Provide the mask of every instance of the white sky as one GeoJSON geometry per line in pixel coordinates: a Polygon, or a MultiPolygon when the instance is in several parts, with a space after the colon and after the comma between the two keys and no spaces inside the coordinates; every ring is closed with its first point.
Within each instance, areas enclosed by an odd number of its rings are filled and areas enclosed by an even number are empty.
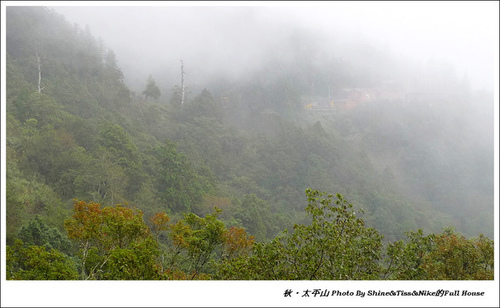
{"type": "Polygon", "coordinates": [[[94,36],[101,37],[114,50],[119,60],[133,58],[138,67],[145,69],[151,65],[149,61],[158,62],[160,58],[200,57],[203,53],[206,61],[225,61],[226,54],[220,52],[220,48],[238,53],[240,58],[233,58],[243,69],[251,64],[248,57],[255,54],[258,48],[269,43],[273,35],[284,33],[294,24],[325,33],[354,33],[381,43],[387,43],[393,52],[402,54],[424,63],[429,59],[446,60],[454,65],[460,79],[466,71],[473,87],[478,88],[492,85],[495,65],[493,61],[498,58],[498,2],[441,2],[437,1],[419,2],[361,2],[344,2],[274,2],[270,3],[210,2],[188,2],[191,8],[185,9],[186,2],[172,2],[178,8],[172,9],[172,3],[154,2],[139,2],[140,6],[149,5],[153,7],[134,7],[135,2],[94,2],[83,9],[77,1],[78,8],[71,2],[53,3],[59,5],[73,5],[73,7],[60,7],[56,9],[67,17],[68,21],[77,23],[83,28],[88,24],[94,36]],[[97,4],[115,7],[95,6],[97,4]],[[160,9],[159,5],[167,6],[160,9]]]}

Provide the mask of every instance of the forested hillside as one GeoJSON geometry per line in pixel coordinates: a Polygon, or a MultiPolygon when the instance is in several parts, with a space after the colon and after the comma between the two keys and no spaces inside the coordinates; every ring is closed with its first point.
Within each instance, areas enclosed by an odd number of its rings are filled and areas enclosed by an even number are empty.
{"type": "Polygon", "coordinates": [[[7,278],[15,279],[493,279],[493,223],[493,137],[492,94],[470,90],[463,79],[452,75],[448,66],[438,64],[423,71],[409,64],[400,64],[388,54],[364,44],[346,47],[359,51],[350,58],[313,56],[301,47],[302,37],[293,37],[298,47],[285,59],[269,58],[269,65],[243,79],[228,81],[224,76],[207,81],[205,89],[192,90],[181,105],[182,83],[166,85],[151,76],[145,80],[143,93],[129,90],[114,52],[90,32],[67,22],[63,16],[43,7],[8,7],[6,40],[7,126],[6,152],[7,170],[7,278]],[[404,94],[341,107],[343,89],[390,89],[404,94]],[[305,109],[308,102],[327,98],[334,103],[327,108],[305,109]],[[300,272],[291,264],[304,264],[300,272]],[[321,250],[321,259],[310,258],[321,250]],[[269,260],[278,260],[274,269],[269,260]]]}

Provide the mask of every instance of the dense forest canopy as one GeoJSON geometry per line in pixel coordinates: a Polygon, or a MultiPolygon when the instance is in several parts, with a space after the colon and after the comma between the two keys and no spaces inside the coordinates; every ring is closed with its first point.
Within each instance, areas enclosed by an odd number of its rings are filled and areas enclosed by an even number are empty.
{"type": "Polygon", "coordinates": [[[8,7],[6,25],[6,110],[7,214],[6,219],[7,279],[148,279],[300,280],[431,279],[493,279],[493,107],[493,93],[471,89],[463,77],[454,75],[452,64],[432,61],[420,68],[364,41],[344,47],[351,58],[339,57],[322,49],[319,39],[298,30],[290,39],[294,46],[285,57],[269,57],[267,64],[238,80],[214,75],[201,90],[184,86],[179,62],[177,83],[170,84],[148,73],[142,91],[130,91],[114,51],[92,35],[91,29],[73,25],[54,10],[41,7],[8,7]]]}

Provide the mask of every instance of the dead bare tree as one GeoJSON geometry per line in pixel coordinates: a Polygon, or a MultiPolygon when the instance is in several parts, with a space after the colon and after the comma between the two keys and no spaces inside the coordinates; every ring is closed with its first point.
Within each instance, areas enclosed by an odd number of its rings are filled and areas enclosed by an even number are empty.
{"type": "Polygon", "coordinates": [[[41,60],[42,60],[40,56],[36,50],[37,63],[38,65],[38,92],[41,93],[41,92],[44,88],[45,87],[41,87],[41,81],[42,77],[41,72],[41,60]]]}
{"type": "Polygon", "coordinates": [[[185,88],[184,79],[185,75],[183,63],[182,59],[180,60],[181,62],[181,105],[183,105],[185,100],[185,88]]]}

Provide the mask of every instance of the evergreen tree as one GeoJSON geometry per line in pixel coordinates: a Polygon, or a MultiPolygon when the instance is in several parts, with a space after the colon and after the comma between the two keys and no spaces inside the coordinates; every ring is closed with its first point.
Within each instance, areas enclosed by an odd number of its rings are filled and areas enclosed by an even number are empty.
{"type": "Polygon", "coordinates": [[[147,80],[146,90],[143,91],[143,94],[148,98],[150,97],[156,100],[161,96],[161,93],[154,79],[150,74],[147,80]]]}

